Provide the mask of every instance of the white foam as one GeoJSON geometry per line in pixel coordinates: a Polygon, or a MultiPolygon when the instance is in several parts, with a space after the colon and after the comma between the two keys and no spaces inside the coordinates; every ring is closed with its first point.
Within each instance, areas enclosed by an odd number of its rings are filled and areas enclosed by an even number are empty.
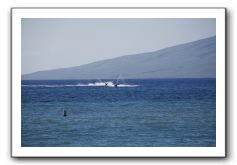
{"type": "Polygon", "coordinates": [[[119,84],[118,87],[138,87],[140,85],[135,85],[123,84],[119,84]]]}
{"type": "MultiPolygon", "coordinates": [[[[22,87],[39,87],[52,88],[67,87],[115,87],[115,84],[111,81],[107,81],[109,82],[101,82],[89,83],[85,84],[81,83],[74,85],[70,84],[62,85],[56,85],[58,84],[52,85],[46,85],[40,84],[34,85],[36,84],[30,85],[22,85],[22,87]]],[[[117,87],[136,87],[140,85],[124,84],[118,84],[117,87]]]]}
{"type": "MultiPolygon", "coordinates": [[[[109,82],[99,82],[84,84],[78,84],[78,86],[96,86],[101,87],[99,86],[108,87],[115,87],[115,84],[111,81],[107,81],[109,82]]],[[[123,84],[118,84],[117,87],[136,87],[140,85],[123,84]]]]}

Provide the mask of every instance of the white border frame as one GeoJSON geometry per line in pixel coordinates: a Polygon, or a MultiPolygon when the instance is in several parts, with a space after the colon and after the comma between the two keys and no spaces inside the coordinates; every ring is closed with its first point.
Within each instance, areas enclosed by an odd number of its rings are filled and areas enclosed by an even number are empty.
{"type": "Polygon", "coordinates": [[[225,8],[12,8],[12,120],[12,157],[226,157],[226,141],[225,118],[226,114],[225,110],[226,106],[226,84],[225,62],[226,58],[225,43],[225,8]],[[21,147],[21,18],[216,18],[216,147],[21,147]]]}

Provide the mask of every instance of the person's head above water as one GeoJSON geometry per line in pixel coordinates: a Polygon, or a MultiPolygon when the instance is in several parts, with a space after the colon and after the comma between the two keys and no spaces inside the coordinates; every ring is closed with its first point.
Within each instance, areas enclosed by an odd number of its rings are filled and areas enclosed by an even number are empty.
{"type": "Polygon", "coordinates": [[[65,109],[64,112],[63,116],[66,117],[67,115],[67,111],[65,109]]]}

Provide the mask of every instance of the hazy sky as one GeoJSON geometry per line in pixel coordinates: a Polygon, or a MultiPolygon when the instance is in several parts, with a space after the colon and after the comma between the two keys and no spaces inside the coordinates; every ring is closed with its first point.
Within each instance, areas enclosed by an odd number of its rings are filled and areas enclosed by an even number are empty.
{"type": "Polygon", "coordinates": [[[50,19],[28,18],[26,19],[22,19],[22,74],[31,73],[36,71],[68,67],[77,66],[100,60],[131,54],[154,51],[167,47],[176,45],[216,35],[216,30],[215,19],[146,19],[78,19],[70,19],[66,18],[56,19],[50,19]]]}

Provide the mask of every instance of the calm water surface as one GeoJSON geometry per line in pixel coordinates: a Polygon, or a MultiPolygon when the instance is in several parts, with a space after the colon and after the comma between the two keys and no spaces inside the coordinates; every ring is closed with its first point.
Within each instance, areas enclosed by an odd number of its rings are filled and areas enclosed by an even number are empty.
{"type": "MultiPolygon", "coordinates": [[[[81,146],[88,147],[103,146],[134,147],[142,146],[147,147],[151,146],[160,147],[211,147],[216,145],[216,79],[148,79],[144,80],[122,80],[118,88],[110,86],[112,82],[109,82],[109,86],[101,85],[101,80],[75,80],[41,81],[22,81],[22,146],[27,147],[31,146],[40,147],[53,147],[51,146],[76,147],[81,146]],[[67,110],[68,117],[63,116],[63,110],[67,110]]],[[[105,81],[113,81],[111,80],[102,80],[105,81]]]]}

